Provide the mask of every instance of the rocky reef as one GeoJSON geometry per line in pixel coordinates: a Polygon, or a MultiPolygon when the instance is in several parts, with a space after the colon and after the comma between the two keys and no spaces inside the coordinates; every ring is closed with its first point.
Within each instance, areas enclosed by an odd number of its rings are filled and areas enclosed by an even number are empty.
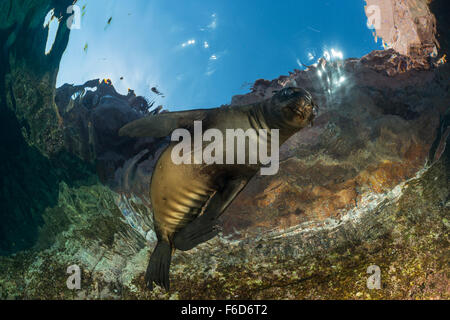
{"type": "Polygon", "coordinates": [[[302,71],[298,70],[274,80],[257,80],[249,94],[233,97],[231,105],[240,105],[268,99],[277,90],[289,85],[307,88],[321,107],[314,125],[292,137],[282,148],[280,170],[276,176],[256,176],[222,216],[224,231],[220,236],[188,252],[175,252],[171,271],[172,289],[168,294],[159,289],[152,292],[145,289],[144,274],[150,253],[155,243],[148,188],[154,163],[168,139],[120,139],[116,131],[124,124],[152,112],[164,112],[159,108],[149,111],[152,104],[130,91],[127,95],[119,95],[109,81],[94,80],[78,86],[66,85],[55,90],[55,80],[59,61],[67,43],[68,28],[60,28],[50,55],[44,55],[43,19],[51,8],[64,24],[66,8],[72,1],[2,2],[0,34],[4,48],[1,59],[0,88],[3,149],[8,158],[0,167],[3,179],[0,237],[0,299],[450,299],[448,258],[450,218],[449,180],[450,164],[449,65],[442,59],[448,47],[443,1],[397,1],[366,1],[367,5],[378,4],[385,10],[393,10],[397,18],[378,33],[391,48],[373,52],[359,59],[324,59],[302,71]],[[78,264],[82,273],[80,290],[69,290],[67,267],[78,264]],[[368,267],[376,265],[381,270],[381,289],[367,288],[368,267]],[[413,24],[418,37],[388,39],[390,27],[401,30],[413,24]]]}
{"type": "Polygon", "coordinates": [[[54,101],[56,78],[61,58],[68,42],[70,29],[65,27],[67,20],[70,16],[66,11],[73,1],[69,0],[58,1],[54,0],[37,1],[1,1],[0,6],[0,43],[2,43],[0,84],[2,104],[6,104],[14,113],[20,125],[20,129],[25,140],[30,146],[34,146],[44,155],[53,154],[63,149],[62,130],[62,122],[54,101]],[[46,55],[46,44],[49,31],[44,27],[45,17],[53,9],[53,17],[59,20],[59,26],[52,50],[46,55]]]}
{"type": "Polygon", "coordinates": [[[228,210],[229,214],[226,224],[229,231],[237,225],[259,233],[274,226],[272,222],[277,220],[277,228],[287,228],[304,222],[342,217],[350,210],[362,203],[369,197],[387,192],[401,182],[412,177],[425,164],[441,115],[447,110],[448,102],[446,67],[430,70],[412,70],[402,74],[394,68],[393,59],[404,58],[392,50],[373,52],[360,59],[349,59],[343,62],[325,62],[318,66],[270,81],[256,83],[252,93],[242,96],[234,96],[232,105],[245,104],[265,99],[287,84],[294,84],[308,89],[322,107],[313,127],[306,129],[292,138],[281,148],[280,171],[276,176],[258,177],[243,191],[228,210]]]}
{"type": "Polygon", "coordinates": [[[431,12],[429,5],[430,1],[420,0],[366,0],[366,13],[374,28],[374,36],[382,39],[384,48],[392,48],[397,52],[405,56],[411,57],[414,62],[420,65],[426,65],[429,57],[436,57],[438,54],[439,43],[436,38],[437,33],[435,16],[431,12]]]}
{"type": "Polygon", "coordinates": [[[56,77],[61,57],[66,47],[69,34],[69,28],[59,28],[52,51],[46,55],[45,50],[48,30],[43,27],[46,14],[53,8],[54,15],[60,19],[60,24],[64,24],[68,17],[65,11],[72,1],[0,1],[0,41],[2,48],[0,52],[0,108],[2,116],[0,118],[0,148],[3,158],[0,170],[2,177],[0,199],[2,205],[0,231],[0,254],[4,255],[32,247],[39,237],[39,226],[43,224],[42,214],[46,208],[55,206],[57,202],[59,183],[65,181],[70,186],[91,184],[96,175],[93,165],[84,162],[64,149],[63,124],[54,101],[56,77]]]}

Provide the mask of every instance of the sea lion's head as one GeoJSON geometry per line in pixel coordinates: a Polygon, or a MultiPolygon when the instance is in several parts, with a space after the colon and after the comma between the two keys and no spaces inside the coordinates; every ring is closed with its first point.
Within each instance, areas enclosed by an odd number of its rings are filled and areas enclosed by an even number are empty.
{"type": "Polygon", "coordinates": [[[274,118],[277,118],[280,127],[287,127],[296,129],[300,129],[306,127],[312,123],[318,111],[318,105],[314,102],[310,93],[304,89],[293,87],[288,87],[277,92],[270,100],[270,112],[274,118]]]}

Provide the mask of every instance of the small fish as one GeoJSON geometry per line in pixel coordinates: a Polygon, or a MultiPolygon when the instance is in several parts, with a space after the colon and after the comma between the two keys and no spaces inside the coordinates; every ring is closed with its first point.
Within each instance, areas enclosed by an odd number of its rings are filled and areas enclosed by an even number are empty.
{"type": "Polygon", "coordinates": [[[164,94],[160,92],[157,88],[158,87],[152,87],[151,90],[152,92],[160,96],[163,96],[164,94]]]}
{"type": "Polygon", "coordinates": [[[110,26],[112,21],[112,17],[110,17],[107,22],[107,24],[104,29],[105,30],[110,26]]]}

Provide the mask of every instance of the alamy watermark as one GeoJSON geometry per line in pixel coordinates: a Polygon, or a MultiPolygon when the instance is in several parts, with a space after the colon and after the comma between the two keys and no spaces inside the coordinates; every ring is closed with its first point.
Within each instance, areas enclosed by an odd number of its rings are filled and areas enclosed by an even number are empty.
{"type": "Polygon", "coordinates": [[[371,274],[367,279],[367,288],[370,290],[377,289],[381,289],[381,270],[379,266],[375,265],[372,265],[367,268],[367,274],[371,274]]]}
{"type": "Polygon", "coordinates": [[[68,289],[71,290],[80,290],[81,288],[81,270],[79,266],[77,265],[72,265],[67,268],[67,274],[71,274],[70,275],[67,279],[66,284],[68,289]]]}
{"type": "Polygon", "coordinates": [[[81,29],[81,21],[82,11],[80,7],[76,5],[72,5],[67,8],[66,14],[70,14],[70,15],[67,20],[66,24],[68,29],[81,29]]]}
{"type": "Polygon", "coordinates": [[[201,121],[194,121],[194,136],[192,140],[191,133],[186,129],[177,129],[172,132],[171,141],[180,142],[172,149],[171,158],[173,163],[177,165],[184,164],[223,164],[232,165],[237,164],[262,165],[261,170],[261,175],[275,175],[279,169],[279,129],[273,129],[269,132],[265,129],[249,129],[245,131],[242,129],[226,129],[225,136],[221,130],[217,129],[208,129],[203,134],[201,121]],[[205,148],[203,142],[210,142],[205,148]],[[270,154],[268,149],[270,144],[270,154]]]}
{"type": "Polygon", "coordinates": [[[379,30],[381,27],[381,10],[379,6],[377,5],[371,5],[366,8],[366,13],[368,18],[367,21],[367,27],[370,29],[374,29],[379,30]]]}

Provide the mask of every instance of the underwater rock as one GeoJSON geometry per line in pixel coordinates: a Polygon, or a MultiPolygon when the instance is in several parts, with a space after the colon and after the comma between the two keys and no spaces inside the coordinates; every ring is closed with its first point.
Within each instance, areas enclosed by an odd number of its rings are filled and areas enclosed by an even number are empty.
{"type": "Polygon", "coordinates": [[[28,144],[36,147],[46,156],[62,151],[63,145],[61,120],[54,102],[56,79],[60,61],[68,42],[70,30],[65,27],[67,19],[71,16],[65,10],[74,2],[70,0],[21,1],[1,1],[0,6],[0,41],[2,48],[0,55],[0,98],[3,104],[14,112],[21,125],[22,133],[28,144]],[[49,54],[45,54],[46,42],[49,31],[43,27],[46,15],[52,8],[55,18],[59,19],[60,26],[65,26],[58,28],[54,44],[49,54]]]}
{"type": "Polygon", "coordinates": [[[374,34],[375,38],[380,37],[385,48],[391,48],[402,55],[411,57],[414,62],[420,65],[428,65],[428,57],[432,56],[436,57],[438,52],[439,44],[436,38],[436,19],[428,5],[430,1],[422,0],[366,0],[366,14],[374,27],[374,34]]]}
{"type": "MultiPolygon", "coordinates": [[[[94,161],[104,182],[116,186],[123,184],[123,176],[117,176],[114,167],[127,163],[127,159],[142,151],[138,144],[135,154],[128,156],[131,148],[124,148],[114,154],[114,148],[121,148],[114,139],[114,128],[102,126],[102,122],[98,120],[100,129],[93,131],[89,124],[94,121],[93,112],[84,108],[78,108],[79,113],[68,110],[75,105],[70,104],[72,94],[83,88],[75,88],[76,91],[59,101],[55,93],[56,78],[61,58],[67,44],[70,30],[65,26],[70,16],[66,10],[73,2],[72,0],[19,1],[0,1],[0,42],[2,46],[0,54],[0,108],[2,113],[1,122],[0,148],[5,158],[0,165],[0,171],[2,175],[0,199],[2,203],[0,233],[0,255],[6,255],[33,247],[41,236],[39,229],[43,223],[43,214],[46,208],[57,206],[59,183],[65,183],[70,187],[95,184],[95,172],[92,168],[94,161]],[[59,19],[59,26],[51,51],[46,54],[46,42],[49,31],[44,22],[47,14],[53,14],[53,19],[59,19]],[[96,134],[101,135],[100,148],[96,140],[96,134]],[[64,106],[59,109],[56,103],[64,106]],[[101,149],[96,154],[96,148],[101,149]]],[[[126,103],[138,113],[147,103],[144,98],[129,94],[126,98],[126,103]]],[[[127,122],[134,112],[123,107],[119,108],[110,107],[107,116],[127,115],[122,121],[127,122]]],[[[87,89],[83,101],[87,105],[95,106],[101,101],[87,89]]],[[[139,164],[134,171],[128,168],[127,172],[135,172],[149,174],[146,166],[139,164]]],[[[138,192],[145,193],[139,182],[128,181],[126,186],[136,186],[138,192]]],[[[102,93],[114,96],[114,90],[105,86],[102,93]]],[[[85,88],[92,87],[99,81],[90,81],[85,84],[85,88]]],[[[128,174],[127,179],[132,180],[135,176],[128,174]]],[[[158,146],[152,143],[148,150],[158,146]]],[[[62,89],[73,90],[70,85],[62,89]]],[[[98,111],[95,118],[99,119],[98,111]]]]}
{"type": "Polygon", "coordinates": [[[64,151],[64,144],[61,118],[54,102],[56,77],[62,55],[66,47],[69,36],[69,28],[59,26],[52,50],[46,55],[46,42],[49,32],[44,23],[47,13],[53,12],[54,19],[58,19],[61,26],[65,24],[69,16],[66,12],[67,7],[72,4],[72,0],[53,0],[33,1],[0,1],[0,113],[0,151],[2,158],[0,165],[0,173],[2,177],[0,181],[0,200],[2,207],[0,213],[0,255],[8,255],[34,246],[40,237],[39,230],[43,223],[43,213],[47,207],[56,206],[58,199],[58,185],[63,182],[72,187],[80,184],[91,185],[94,172],[90,166],[64,151]]]}
{"type": "Polygon", "coordinates": [[[121,127],[130,122],[151,113],[161,112],[163,108],[157,108],[151,111],[148,102],[142,97],[136,96],[131,89],[126,96],[119,94],[108,80],[100,81],[96,79],[79,86],[66,84],[57,89],[55,100],[62,118],[64,129],[64,146],[70,152],[88,162],[95,162],[97,173],[101,182],[107,185],[117,192],[139,195],[143,199],[148,198],[148,188],[156,153],[162,150],[165,140],[149,138],[134,139],[125,137],[119,137],[118,132],[121,127]]]}
{"type": "Polygon", "coordinates": [[[280,150],[280,172],[274,176],[256,177],[236,199],[223,217],[226,234],[232,234],[236,229],[241,235],[246,233],[255,235],[273,229],[285,229],[304,222],[323,221],[329,218],[340,218],[359,205],[366,196],[387,192],[399,183],[414,176],[426,163],[428,152],[435,137],[439,119],[446,111],[450,102],[448,64],[429,70],[419,68],[400,73],[390,72],[392,56],[400,56],[392,50],[373,52],[359,59],[326,62],[323,69],[312,68],[270,81],[255,83],[253,92],[246,95],[233,97],[232,106],[261,101],[285,85],[294,83],[309,90],[321,107],[314,126],[292,137],[280,150]]]}

